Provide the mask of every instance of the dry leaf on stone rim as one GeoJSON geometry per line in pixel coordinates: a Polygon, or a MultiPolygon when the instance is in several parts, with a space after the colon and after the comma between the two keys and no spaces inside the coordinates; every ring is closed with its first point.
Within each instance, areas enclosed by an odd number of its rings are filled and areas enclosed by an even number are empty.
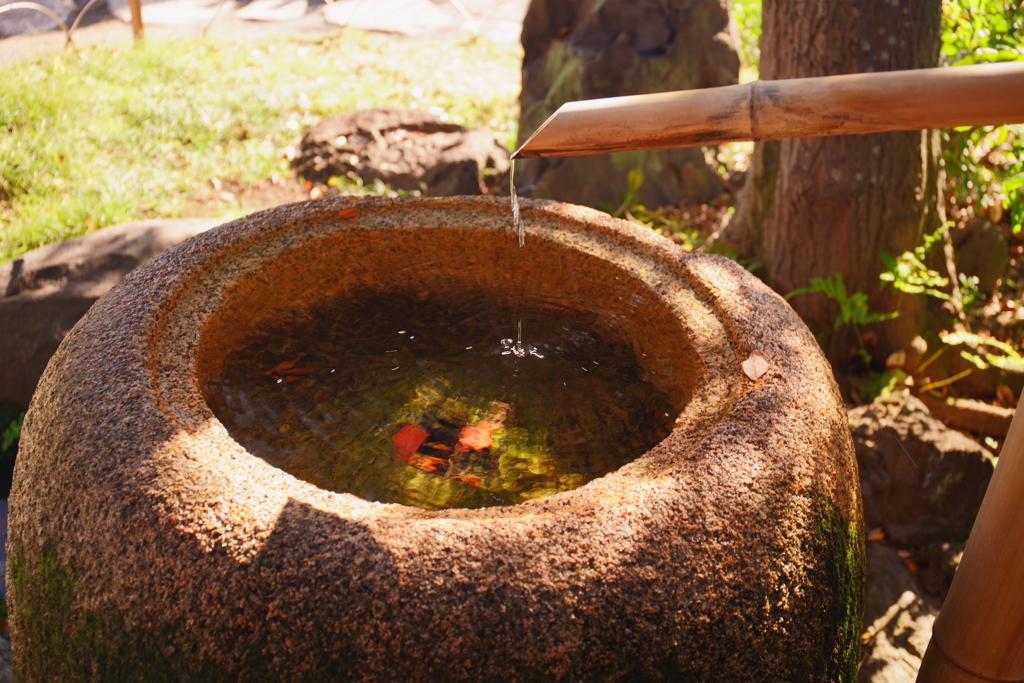
{"type": "Polygon", "coordinates": [[[769,368],[768,363],[765,358],[761,355],[759,351],[753,350],[747,360],[742,363],[742,368],[745,374],[752,380],[757,380],[767,372],[769,368]]]}

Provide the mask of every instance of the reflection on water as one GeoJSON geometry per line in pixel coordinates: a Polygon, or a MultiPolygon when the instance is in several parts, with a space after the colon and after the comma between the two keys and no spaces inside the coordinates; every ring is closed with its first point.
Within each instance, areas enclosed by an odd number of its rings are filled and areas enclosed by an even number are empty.
{"type": "Polygon", "coordinates": [[[253,453],[300,478],[329,490],[352,493],[369,500],[416,505],[427,509],[509,505],[575,488],[638,457],[668,435],[677,412],[666,395],[651,385],[628,345],[607,332],[598,337],[593,322],[566,309],[505,309],[480,298],[453,303],[369,294],[310,310],[290,312],[271,327],[255,330],[240,348],[226,349],[222,375],[205,380],[204,391],[213,410],[236,440],[253,453]]]}

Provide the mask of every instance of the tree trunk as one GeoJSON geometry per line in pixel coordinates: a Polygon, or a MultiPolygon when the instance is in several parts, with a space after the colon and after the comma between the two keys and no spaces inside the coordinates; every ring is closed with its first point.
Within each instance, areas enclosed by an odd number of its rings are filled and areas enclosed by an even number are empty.
{"type": "MultiPolygon", "coordinates": [[[[921,243],[922,235],[940,226],[937,193],[939,138],[935,130],[894,133],[781,140],[757,144],[735,216],[724,236],[744,253],[762,258],[767,282],[781,295],[808,285],[813,277],[827,278],[841,272],[848,292],[866,292],[872,312],[901,311],[899,319],[867,326],[862,331],[869,349],[877,359],[904,345],[923,328],[925,308],[922,298],[880,288],[881,251],[897,256],[921,243]]],[[[874,0],[867,2],[824,0],[763,0],[760,76],[766,80],[933,67],[938,65],[942,0],[874,0]]],[[[854,328],[832,329],[839,305],[822,294],[803,294],[790,302],[817,335],[833,366],[847,366],[859,348],[854,328]]]]}
{"type": "MultiPolygon", "coordinates": [[[[532,0],[524,20],[522,36],[524,54],[518,142],[520,146],[558,107],[569,101],[730,85],[738,81],[739,62],[736,26],[730,19],[727,0],[532,0]]],[[[699,147],[609,154],[580,157],[527,159],[516,163],[516,186],[523,196],[555,199],[594,206],[617,203],[627,188],[628,171],[640,168],[645,177],[639,196],[649,207],[689,200],[711,201],[724,190],[720,179],[699,147]]]]}

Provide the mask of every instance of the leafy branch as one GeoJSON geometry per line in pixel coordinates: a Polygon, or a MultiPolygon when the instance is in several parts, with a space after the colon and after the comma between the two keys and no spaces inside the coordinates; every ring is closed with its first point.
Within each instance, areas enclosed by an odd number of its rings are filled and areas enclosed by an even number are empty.
{"type": "MultiPolygon", "coordinates": [[[[1024,126],[1011,125],[999,127],[964,128],[943,131],[943,158],[951,192],[959,205],[987,209],[992,220],[997,223],[1004,214],[1008,215],[1013,232],[1018,233],[1024,224],[1024,126]]],[[[1024,6],[1017,0],[957,0],[942,3],[943,27],[941,54],[944,64],[954,66],[991,62],[1017,61],[1024,60],[1024,6]]]]}
{"type": "Polygon", "coordinates": [[[924,294],[948,301],[952,297],[939,289],[949,284],[948,278],[943,277],[937,272],[928,268],[924,262],[933,245],[940,239],[947,226],[944,226],[931,235],[925,234],[923,244],[894,258],[886,252],[881,252],[880,257],[886,269],[878,277],[884,283],[888,283],[901,292],[912,294],[924,294]]]}
{"type": "Polygon", "coordinates": [[[858,353],[867,365],[871,363],[871,357],[866,348],[860,330],[860,326],[892,319],[898,317],[899,311],[887,313],[873,312],[869,310],[867,294],[861,291],[848,293],[841,273],[837,272],[830,278],[812,278],[810,286],[793,290],[785,296],[786,301],[800,294],[813,293],[821,293],[839,305],[839,311],[834,322],[834,330],[846,325],[851,325],[858,341],[859,348],[858,353]]]}

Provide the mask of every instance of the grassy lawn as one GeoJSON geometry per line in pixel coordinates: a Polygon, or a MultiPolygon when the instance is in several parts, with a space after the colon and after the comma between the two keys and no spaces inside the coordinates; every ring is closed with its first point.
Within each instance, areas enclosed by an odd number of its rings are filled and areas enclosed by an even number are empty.
{"type": "Polygon", "coordinates": [[[286,148],[297,145],[303,132],[329,113],[386,105],[441,109],[452,121],[472,127],[488,126],[514,143],[522,53],[519,45],[499,45],[483,40],[449,42],[402,40],[348,30],[333,38],[313,43],[301,39],[220,43],[196,38],[145,42],[138,46],[85,49],[79,57],[69,50],[0,70],[0,263],[42,244],[63,240],[106,225],[147,217],[206,214],[228,219],[248,211],[228,193],[213,193],[213,186],[245,187],[259,181],[281,183],[290,178],[286,148]]]}

